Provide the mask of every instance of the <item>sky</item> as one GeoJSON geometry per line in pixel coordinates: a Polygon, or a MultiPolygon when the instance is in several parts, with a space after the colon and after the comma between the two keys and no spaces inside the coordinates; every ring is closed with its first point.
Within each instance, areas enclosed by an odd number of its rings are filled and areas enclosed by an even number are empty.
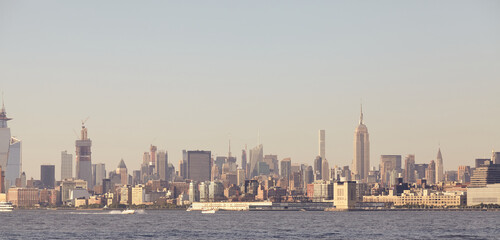
{"type": "Polygon", "coordinates": [[[358,123],[362,102],[365,122],[370,134],[371,166],[377,168],[382,154],[416,154],[416,163],[429,163],[441,147],[445,170],[456,170],[459,165],[474,165],[474,158],[490,157],[493,149],[500,150],[500,1],[143,1],[0,1],[0,89],[3,93],[12,135],[22,140],[23,169],[29,178],[40,178],[40,164],[56,164],[56,180],[60,177],[60,151],[75,152],[75,141],[83,120],[87,119],[88,136],[92,139],[92,163],[105,163],[107,171],[114,170],[122,157],[130,171],[139,168],[143,154],[151,144],[168,151],[169,159],[177,169],[182,150],[210,150],[214,156],[227,155],[229,138],[239,164],[242,148],[254,148],[260,140],[264,147],[264,154],[277,154],[279,159],[290,157],[293,163],[311,164],[318,153],[318,129],[326,129],[326,157],[331,166],[346,166],[352,163],[354,130],[358,123]]]}

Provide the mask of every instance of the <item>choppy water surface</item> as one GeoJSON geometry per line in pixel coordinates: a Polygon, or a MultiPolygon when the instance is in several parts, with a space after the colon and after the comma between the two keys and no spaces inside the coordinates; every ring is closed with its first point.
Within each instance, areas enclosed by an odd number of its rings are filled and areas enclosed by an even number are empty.
{"type": "Polygon", "coordinates": [[[146,211],[142,214],[123,215],[116,211],[53,211],[49,210],[29,211],[18,210],[10,213],[0,213],[0,239],[159,239],[163,238],[174,239],[268,239],[272,238],[295,239],[429,239],[433,238],[454,239],[500,239],[500,212],[425,212],[403,211],[363,212],[219,212],[213,214],[203,214],[199,212],[173,211],[146,211]]]}

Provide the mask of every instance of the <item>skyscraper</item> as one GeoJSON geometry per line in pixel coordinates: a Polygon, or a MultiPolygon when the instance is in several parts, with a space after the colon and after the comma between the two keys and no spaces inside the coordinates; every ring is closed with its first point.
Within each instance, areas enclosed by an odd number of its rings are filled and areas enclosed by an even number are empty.
{"type": "Polygon", "coordinates": [[[436,183],[441,182],[444,180],[443,160],[441,152],[440,149],[440,148],[439,148],[436,160],[436,172],[435,181],[436,183]]]}
{"type": "Polygon", "coordinates": [[[122,158],[117,167],[116,171],[115,171],[117,175],[120,175],[120,181],[121,185],[127,185],[128,183],[128,173],[126,165],[123,159],[122,158]]]}
{"type": "Polygon", "coordinates": [[[211,168],[212,170],[211,151],[187,151],[187,179],[189,179],[200,182],[207,181],[211,181],[211,168]]]}
{"type": "Polygon", "coordinates": [[[369,153],[370,155],[369,144],[369,137],[368,130],[366,126],[363,122],[363,113],[361,108],[360,120],[358,126],[355,130],[354,141],[354,154],[353,165],[352,170],[356,181],[356,178],[364,181],[368,175],[369,170],[370,166],[370,158],[369,153]]]}
{"type": "Polygon", "coordinates": [[[318,153],[322,160],[326,159],[325,156],[325,130],[319,130],[319,153],[318,153]]]}
{"type": "Polygon", "coordinates": [[[159,178],[162,180],[168,181],[169,180],[168,165],[168,152],[166,151],[160,151],[157,153],[156,166],[156,170],[157,168],[159,178]]]}
{"type": "Polygon", "coordinates": [[[75,142],[76,148],[76,178],[87,181],[88,189],[93,189],[92,182],[92,175],[91,152],[91,148],[92,142],[87,136],[87,129],[84,124],[86,122],[82,121],[81,138],[75,142]]]}
{"type": "Polygon", "coordinates": [[[314,160],[314,165],[313,163],[314,168],[314,172],[315,180],[321,180],[322,178],[322,160],[321,156],[317,156],[314,160]]]}
{"type": "Polygon", "coordinates": [[[328,181],[330,180],[330,176],[329,172],[330,170],[328,161],[325,159],[323,159],[322,162],[322,175],[321,173],[322,180],[328,181]]]}
{"type": "Polygon", "coordinates": [[[247,160],[247,156],[246,151],[244,148],[242,151],[241,163],[241,167],[246,173],[247,160]]]}
{"type": "Polygon", "coordinates": [[[426,171],[426,175],[427,183],[430,184],[436,184],[436,165],[434,160],[431,160],[431,161],[426,171]]]}
{"type": "Polygon", "coordinates": [[[103,179],[107,178],[106,177],[106,173],[105,164],[103,163],[92,164],[93,168],[93,181],[94,185],[103,185],[103,179]]]}
{"type": "Polygon", "coordinates": [[[62,151],[61,154],[61,180],[73,178],[72,161],[72,154],[68,154],[67,151],[62,151]]]}
{"type": "Polygon", "coordinates": [[[5,173],[4,184],[4,189],[7,193],[9,187],[15,184],[16,180],[20,175],[22,170],[21,147],[21,141],[11,136],[10,128],[8,128],[7,122],[13,118],[7,118],[6,109],[2,101],[2,108],[0,114],[0,165],[5,173]]]}
{"type": "Polygon", "coordinates": [[[281,177],[285,179],[287,184],[288,184],[289,181],[291,176],[291,159],[289,158],[284,158],[286,159],[282,159],[280,164],[281,170],[281,177]]]}
{"type": "Polygon", "coordinates": [[[407,183],[413,183],[416,181],[415,174],[415,155],[411,154],[408,154],[405,158],[404,176],[404,182],[407,183]]]}
{"type": "Polygon", "coordinates": [[[41,165],[41,181],[43,185],[43,187],[49,189],[53,189],[55,184],[55,165],[41,165]]]}
{"type": "Polygon", "coordinates": [[[254,148],[250,150],[250,176],[248,177],[253,178],[254,176],[258,176],[257,167],[257,163],[263,161],[263,146],[264,145],[260,144],[254,148]]]}
{"type": "Polygon", "coordinates": [[[493,164],[500,164],[500,152],[496,152],[492,151],[492,156],[491,160],[493,164]]]}
{"type": "Polygon", "coordinates": [[[385,187],[389,187],[395,184],[395,180],[394,176],[397,176],[402,171],[401,166],[401,155],[381,155],[380,166],[380,172],[382,185],[385,187]],[[393,180],[393,182],[390,181],[393,180]]]}

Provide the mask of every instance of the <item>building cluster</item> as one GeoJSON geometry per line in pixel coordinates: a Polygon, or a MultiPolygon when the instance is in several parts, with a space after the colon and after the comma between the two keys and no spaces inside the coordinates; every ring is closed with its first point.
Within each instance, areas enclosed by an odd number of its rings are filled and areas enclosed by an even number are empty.
{"type": "MultiPolygon", "coordinates": [[[[262,143],[250,149],[242,149],[240,163],[231,152],[231,141],[227,156],[213,156],[211,151],[195,150],[183,150],[177,169],[168,161],[168,152],[152,145],[143,155],[140,169],[130,171],[122,158],[115,169],[107,173],[105,163],[92,163],[92,142],[83,121],[80,136],[75,142],[75,175],[73,175],[73,155],[65,151],[61,152],[61,179],[55,179],[55,165],[41,165],[41,180],[27,179],[21,167],[20,141],[10,136],[10,130],[7,126],[8,120],[4,106],[0,115],[0,201],[9,201],[18,207],[55,206],[116,206],[148,205],[159,206],[199,204],[230,203],[240,209],[242,202],[249,203],[261,202],[315,204],[319,206],[333,206],[344,209],[361,208],[373,206],[396,207],[452,207],[481,204],[500,204],[500,153],[494,151],[491,159],[476,159],[474,167],[460,166],[457,171],[444,171],[442,154],[439,148],[436,158],[427,163],[416,163],[414,154],[403,155],[381,155],[378,168],[370,168],[370,145],[368,129],[364,123],[362,111],[354,136],[354,158],[351,166],[330,166],[325,154],[326,130],[319,130],[318,155],[312,158],[312,165],[298,163],[289,158],[279,159],[277,155],[265,154],[262,143]]],[[[274,205],[263,205],[247,204],[247,206],[274,207],[274,205]]],[[[296,205],[304,208],[313,205],[296,205]]],[[[284,208],[289,205],[278,205],[284,208]]]]}

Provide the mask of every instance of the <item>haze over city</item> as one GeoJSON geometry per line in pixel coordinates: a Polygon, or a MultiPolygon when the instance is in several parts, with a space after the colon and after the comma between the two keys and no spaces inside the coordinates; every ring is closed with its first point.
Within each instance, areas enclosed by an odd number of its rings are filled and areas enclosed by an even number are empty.
{"type": "Polygon", "coordinates": [[[279,159],[290,157],[293,162],[312,164],[318,152],[318,129],[326,129],[326,157],[331,166],[351,165],[353,157],[353,134],[359,120],[361,102],[363,103],[364,121],[370,132],[371,167],[377,166],[382,154],[415,154],[416,163],[426,163],[435,158],[439,145],[443,154],[445,170],[455,169],[460,165],[472,165],[475,158],[490,157],[492,149],[499,151],[500,90],[500,3],[496,1],[453,1],[402,3],[381,1],[364,3],[320,1],[308,4],[299,1],[246,3],[229,1],[185,3],[159,2],[137,5],[127,1],[87,3],[47,1],[14,2],[0,0],[0,89],[3,93],[12,134],[23,141],[22,153],[23,169],[28,177],[40,178],[40,164],[59,164],[61,151],[66,150],[73,155],[82,120],[87,119],[88,136],[92,139],[92,161],[105,163],[111,170],[123,158],[130,169],[139,169],[143,152],[149,151],[150,143],[168,151],[170,161],[175,165],[182,156],[181,150],[210,150],[215,155],[227,155],[229,137],[232,144],[232,152],[240,164],[241,149],[256,147],[259,133],[265,154],[277,154],[279,159]]]}

